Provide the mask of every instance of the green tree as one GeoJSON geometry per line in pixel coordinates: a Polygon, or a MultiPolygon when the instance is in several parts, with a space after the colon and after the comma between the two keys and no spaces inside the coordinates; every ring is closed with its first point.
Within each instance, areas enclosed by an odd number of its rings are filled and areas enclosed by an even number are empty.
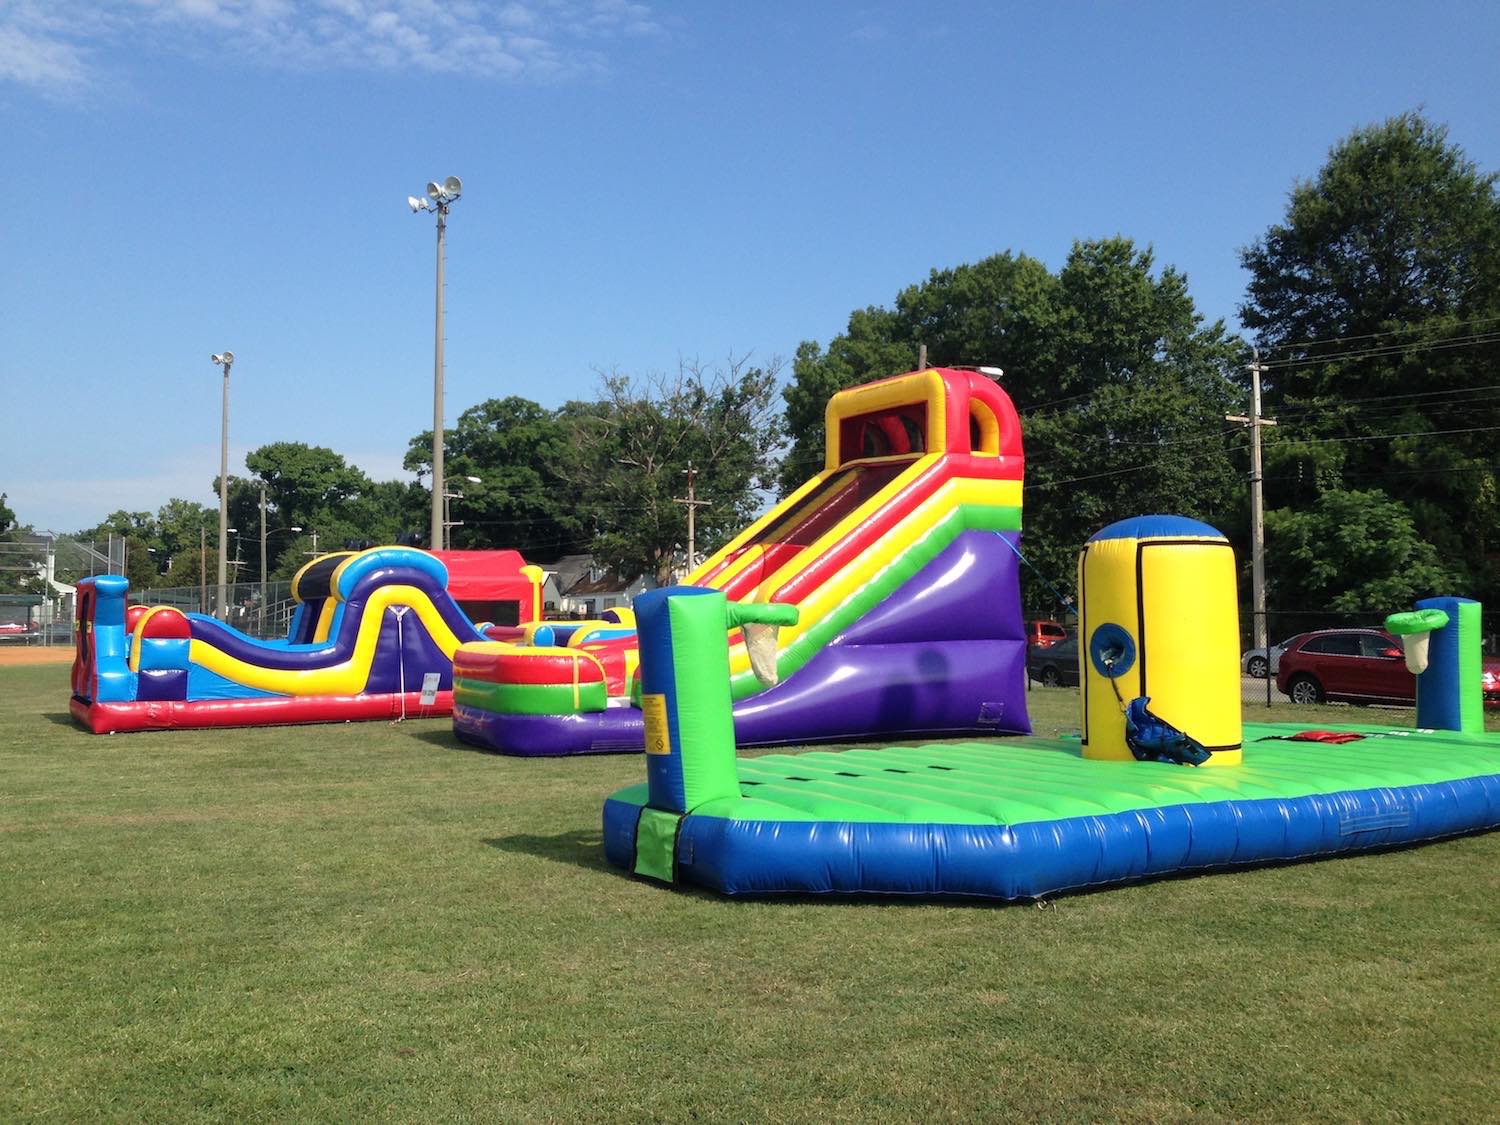
{"type": "Polygon", "coordinates": [[[218,555],[215,532],[214,536],[209,536],[205,549],[201,552],[196,542],[172,556],[168,584],[174,587],[191,587],[200,585],[200,580],[204,581],[211,595],[216,583],[218,555]]]}
{"type": "Polygon", "coordinates": [[[1495,174],[1481,172],[1440,126],[1412,112],[1353,133],[1333,147],[1316,177],[1293,185],[1284,219],[1240,255],[1251,277],[1241,316],[1267,354],[1266,409],[1281,422],[1266,453],[1268,507],[1304,509],[1328,490],[1358,490],[1379,484],[1454,571],[1457,588],[1485,599],[1500,593],[1500,583],[1488,556],[1497,541],[1500,399],[1493,389],[1500,360],[1500,199],[1495,174]]]}
{"type": "Polygon", "coordinates": [[[162,505],[156,514],[156,546],[159,556],[168,559],[166,572],[160,581],[173,586],[197,584],[198,579],[196,559],[201,532],[215,550],[217,543],[217,508],[174,497],[162,505]],[[180,557],[190,549],[193,553],[192,566],[185,570],[180,557]]]}
{"type": "Polygon", "coordinates": [[[319,551],[340,550],[346,542],[394,543],[402,533],[423,525],[412,518],[422,510],[426,492],[417,485],[394,481],[376,482],[332,449],[298,442],[277,442],[259,447],[245,457],[251,478],[230,477],[228,492],[229,523],[240,530],[245,566],[241,576],[246,580],[258,579],[261,488],[266,494],[268,570],[272,576],[285,577],[307,561],[306,551],[311,551],[311,532],[317,531],[319,551]],[[292,527],[303,527],[307,545],[293,538],[292,527]]]}
{"type": "MultiPolygon", "coordinates": [[[[523,397],[514,396],[488,400],[464,410],[453,429],[445,430],[445,474],[448,491],[462,494],[450,502],[452,518],[463,525],[452,529],[452,543],[461,548],[513,548],[529,560],[554,559],[565,553],[586,550],[590,535],[587,514],[581,510],[577,488],[564,477],[563,465],[570,455],[568,426],[560,416],[523,397]]],[[[432,437],[430,430],[413,437],[403,466],[411,471],[430,474],[432,437]]]]}
{"type": "Polygon", "coordinates": [[[1276,542],[1278,604],[1286,610],[1366,611],[1383,614],[1408,605],[1416,598],[1451,589],[1456,578],[1451,568],[1444,565],[1434,545],[1419,534],[1406,507],[1377,489],[1358,491],[1328,490],[1305,511],[1278,510],[1267,514],[1267,530],[1276,542]]]}
{"type": "Polygon", "coordinates": [[[369,478],[332,449],[298,442],[276,442],[260,447],[246,455],[246,466],[254,479],[246,495],[258,506],[259,485],[264,484],[268,505],[280,515],[286,525],[310,526],[319,516],[326,516],[357,497],[369,486],[369,478]]]}
{"type": "Polygon", "coordinates": [[[697,509],[694,547],[700,558],[713,551],[746,524],[763,503],[763,490],[773,486],[781,431],[775,402],[780,363],[774,360],[764,367],[751,366],[746,358],[732,358],[723,367],[684,362],[675,376],[634,379],[616,373],[601,377],[602,399],[592,403],[569,403],[560,412],[571,437],[563,471],[578,495],[588,497],[586,511],[595,526],[590,547],[598,560],[628,577],[644,574],[663,584],[671,580],[673,568],[686,560],[687,508],[676,500],[685,497],[688,466],[695,468],[695,496],[707,504],[697,509]]]}
{"type": "MultiPolygon", "coordinates": [[[[1188,292],[1186,277],[1170,267],[1157,270],[1152,252],[1123,237],[1075,243],[1063,268],[1054,274],[1034,258],[1006,251],[974,264],[933,271],[926,282],[901,292],[892,310],[864,309],[851,316],[849,330],[822,350],[814,342],[801,345],[785,398],[792,445],[781,480],[784,493],[822,465],[823,405],[837,389],[912,369],[922,343],[933,366],[996,365],[1004,368],[1002,383],[1022,413],[1027,457],[1026,554],[1040,573],[1062,588],[1070,588],[1076,555],[1085,537],[1112,520],[1143,512],[1170,511],[1224,523],[1225,513],[1239,511],[1242,490],[1232,435],[1227,435],[1222,415],[1242,400],[1235,373],[1241,347],[1219,322],[1205,325],[1188,292]]],[[[1027,604],[1052,609],[1054,598],[1034,573],[1025,574],[1027,604]]]]}

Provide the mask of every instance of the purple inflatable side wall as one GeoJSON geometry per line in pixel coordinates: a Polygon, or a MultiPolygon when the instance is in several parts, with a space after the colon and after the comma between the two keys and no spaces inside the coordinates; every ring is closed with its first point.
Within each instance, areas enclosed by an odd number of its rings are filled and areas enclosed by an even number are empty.
{"type": "MultiPolygon", "coordinates": [[[[877,608],[860,619],[782,683],[735,704],[736,741],[743,746],[965,733],[1030,733],[1025,687],[1026,641],[1020,603],[1016,532],[967,531],[877,608]]],[[[613,706],[605,711],[561,716],[506,714],[479,711],[459,705],[454,710],[454,730],[464,740],[507,753],[534,756],[641,750],[644,736],[640,710],[632,706],[613,706]]]]}

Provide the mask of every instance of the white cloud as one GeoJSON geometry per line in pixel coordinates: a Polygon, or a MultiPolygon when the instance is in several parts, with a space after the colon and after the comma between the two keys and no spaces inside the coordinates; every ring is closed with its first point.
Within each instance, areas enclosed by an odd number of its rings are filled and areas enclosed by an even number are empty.
{"type": "Polygon", "coordinates": [[[113,0],[15,0],[0,6],[0,81],[59,96],[78,93],[108,69],[111,59],[125,57],[144,44],[159,53],[195,57],[245,57],[271,68],[375,70],[460,74],[511,80],[552,78],[598,71],[606,66],[607,48],[621,38],[657,34],[662,29],[651,7],[635,0],[512,0],[504,4],[425,0],[113,0]]]}
{"type": "Polygon", "coordinates": [[[63,94],[85,85],[87,70],[81,49],[76,45],[19,27],[0,25],[0,80],[63,94]]]}

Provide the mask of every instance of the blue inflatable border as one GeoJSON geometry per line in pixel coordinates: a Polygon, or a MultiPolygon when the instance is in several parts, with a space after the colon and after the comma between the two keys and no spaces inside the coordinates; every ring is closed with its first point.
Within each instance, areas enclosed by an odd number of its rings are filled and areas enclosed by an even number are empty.
{"type": "MultiPolygon", "coordinates": [[[[1298,797],[1195,803],[1009,826],[746,820],[688,815],[680,821],[677,848],[678,879],[729,894],[829,893],[979,896],[1023,900],[1117,883],[1226,867],[1330,856],[1427,841],[1500,826],[1500,775],[1482,775],[1420,785],[1335,792],[1298,797]]],[[[611,798],[604,807],[603,832],[606,857],[617,866],[632,869],[639,805],[611,798]]]]}

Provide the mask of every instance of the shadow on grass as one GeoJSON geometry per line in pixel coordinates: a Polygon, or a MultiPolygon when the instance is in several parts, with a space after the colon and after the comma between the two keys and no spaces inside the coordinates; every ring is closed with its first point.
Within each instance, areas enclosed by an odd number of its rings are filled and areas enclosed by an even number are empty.
{"type": "Polygon", "coordinates": [[[47,712],[42,714],[42,718],[56,725],[74,727],[82,731],[84,729],[76,723],[69,712],[47,712]]]}
{"type": "Polygon", "coordinates": [[[483,839],[482,843],[497,850],[528,855],[591,870],[602,871],[616,870],[605,859],[601,834],[597,831],[574,830],[553,835],[518,835],[483,839]]]}
{"type": "Polygon", "coordinates": [[[463,742],[450,730],[425,730],[413,732],[413,736],[416,740],[424,742],[443,749],[471,752],[483,752],[478,748],[463,742]]]}

